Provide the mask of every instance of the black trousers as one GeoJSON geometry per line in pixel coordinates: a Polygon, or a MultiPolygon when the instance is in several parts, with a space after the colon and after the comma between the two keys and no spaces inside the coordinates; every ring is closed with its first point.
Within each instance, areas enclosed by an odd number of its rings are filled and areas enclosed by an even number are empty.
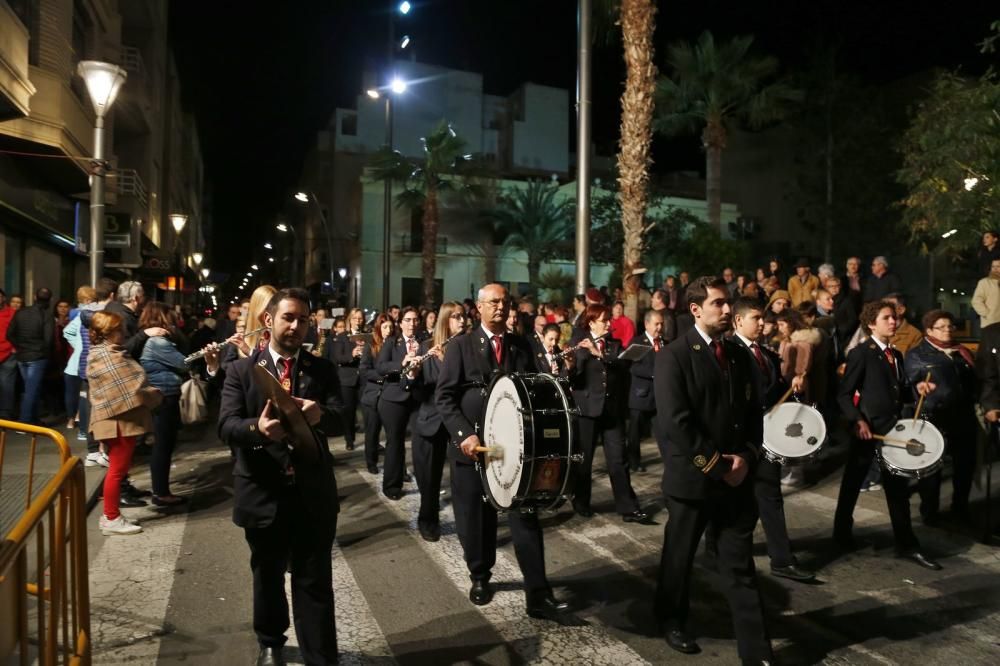
{"type": "MultiPolygon", "coordinates": [[[[452,460],[451,465],[452,500],[457,531],[472,581],[489,581],[496,558],[498,515],[495,508],[483,499],[483,490],[481,477],[474,465],[452,460]]],[[[550,590],[545,572],[543,536],[537,513],[506,512],[516,557],[523,576],[526,594],[550,590]]]]}
{"type": "Polygon", "coordinates": [[[443,424],[433,436],[424,436],[414,429],[412,437],[412,450],[413,472],[419,489],[421,501],[418,516],[418,523],[428,525],[439,524],[440,492],[449,437],[443,424]]]}
{"type": "Polygon", "coordinates": [[[634,470],[638,469],[641,463],[641,439],[646,426],[651,423],[651,420],[656,412],[647,410],[630,409],[628,436],[627,458],[630,469],[634,470]]]}
{"type": "Polygon", "coordinates": [[[294,488],[290,487],[286,498],[279,502],[278,512],[272,524],[264,528],[245,528],[245,536],[251,551],[251,568],[253,576],[253,626],[259,643],[267,648],[284,645],[289,624],[288,607],[285,590],[285,572],[291,571],[292,606],[296,633],[304,663],[311,665],[324,665],[334,663],[338,654],[335,621],[331,555],[336,529],[336,514],[325,524],[318,524],[312,514],[308,513],[294,488]]]}
{"type": "Polygon", "coordinates": [[[791,565],[794,561],[786,523],[780,480],[782,468],[780,464],[768,460],[762,457],[758,464],[754,481],[754,491],[759,511],[760,520],[765,532],[768,556],[772,567],[782,567],[791,565]]]}
{"type": "MultiPolygon", "coordinates": [[[[835,536],[849,536],[853,526],[853,514],[862,484],[876,455],[874,440],[865,441],[852,437],[839,493],[835,515],[834,532],[835,536]]],[[[919,549],[919,543],[913,531],[910,515],[908,479],[890,473],[882,468],[882,482],[896,544],[896,550],[901,553],[909,553],[919,549]]]]}
{"type": "Polygon", "coordinates": [[[154,439],[150,461],[151,481],[153,495],[162,497],[170,495],[170,470],[173,452],[176,446],[178,432],[182,426],[179,407],[180,394],[176,395],[164,396],[163,400],[153,413],[154,431],[154,439]]]}
{"type": "Polygon", "coordinates": [[[706,540],[714,546],[715,571],[722,591],[730,606],[739,655],[744,660],[771,660],[771,649],[766,630],[752,553],[753,532],[758,518],[750,481],[746,481],[739,489],[728,490],[718,497],[696,500],[666,496],[669,520],[666,525],[658,579],[654,611],[658,620],[663,623],[672,622],[684,627],[688,618],[690,603],[689,599],[693,560],[702,534],[708,529],[706,540]]]}
{"type": "Polygon", "coordinates": [[[416,412],[417,404],[415,400],[409,399],[405,402],[399,403],[383,400],[379,401],[378,411],[386,434],[386,447],[383,477],[383,492],[401,491],[403,485],[405,473],[405,441],[407,426],[411,418],[416,412]]]}
{"type": "MultiPolygon", "coordinates": [[[[968,509],[968,501],[973,479],[976,459],[977,431],[976,416],[972,411],[954,415],[949,418],[931,418],[932,422],[942,431],[946,441],[946,450],[952,458],[953,474],[952,482],[953,486],[952,508],[962,511],[968,509]]],[[[918,491],[921,499],[920,510],[922,516],[931,517],[939,511],[940,504],[941,471],[919,480],[918,491]]]]}
{"type": "Polygon", "coordinates": [[[590,507],[591,499],[593,461],[598,435],[603,435],[604,452],[612,487],[616,510],[620,514],[626,514],[639,510],[639,503],[630,482],[630,476],[625,458],[623,426],[620,420],[615,416],[606,413],[597,418],[579,416],[578,423],[580,450],[584,458],[576,473],[573,505],[577,507],[590,507]]]}
{"type": "Polygon", "coordinates": [[[359,395],[359,386],[345,386],[341,385],[341,396],[343,403],[343,409],[340,415],[344,428],[345,444],[349,445],[353,445],[355,441],[357,418],[357,411],[359,395]]]}
{"type": "Polygon", "coordinates": [[[364,418],[364,424],[365,436],[364,449],[366,464],[368,466],[377,466],[379,459],[379,438],[382,427],[381,419],[376,408],[362,403],[362,410],[364,418]]]}

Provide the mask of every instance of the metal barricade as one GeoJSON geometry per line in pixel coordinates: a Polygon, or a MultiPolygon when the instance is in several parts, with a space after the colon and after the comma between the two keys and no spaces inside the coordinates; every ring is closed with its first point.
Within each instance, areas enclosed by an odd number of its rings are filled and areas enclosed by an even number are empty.
{"type": "MultiPolygon", "coordinates": [[[[23,513],[0,542],[0,628],[0,663],[70,664],[90,665],[91,653],[84,466],[78,457],[72,456],[63,436],[55,430],[0,420],[0,480],[10,445],[9,431],[19,431],[30,436],[27,485],[23,513]],[[49,478],[36,482],[36,457],[40,444],[56,444],[60,466],[49,478]]],[[[0,486],[0,494],[13,491],[0,486]]]]}

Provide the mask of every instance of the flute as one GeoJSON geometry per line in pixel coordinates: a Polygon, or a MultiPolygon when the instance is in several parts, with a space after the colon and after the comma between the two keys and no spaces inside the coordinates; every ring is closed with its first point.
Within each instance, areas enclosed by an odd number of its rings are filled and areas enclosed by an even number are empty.
{"type": "MultiPolygon", "coordinates": [[[[423,364],[428,359],[435,354],[429,350],[427,353],[416,358],[412,361],[405,364],[401,367],[401,374],[405,374],[413,370],[423,364]]],[[[443,350],[450,342],[464,333],[459,333],[450,337],[440,344],[440,348],[443,350]]]]}
{"type": "MultiPolygon", "coordinates": [[[[205,356],[207,347],[186,356],[184,360],[184,364],[190,364],[197,360],[202,358],[205,356]]],[[[243,337],[247,337],[261,332],[268,329],[266,326],[262,326],[247,333],[245,333],[243,337]]],[[[227,340],[219,345],[220,350],[225,344],[232,344],[227,340]]]]}

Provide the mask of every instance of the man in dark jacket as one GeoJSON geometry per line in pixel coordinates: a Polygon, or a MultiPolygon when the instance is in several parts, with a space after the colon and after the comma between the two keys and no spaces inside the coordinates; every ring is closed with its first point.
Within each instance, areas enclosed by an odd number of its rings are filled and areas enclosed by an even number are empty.
{"type": "Polygon", "coordinates": [[[759,515],[754,495],[754,477],[762,439],[762,414],[748,354],[723,337],[731,322],[727,288],[720,278],[702,277],[691,283],[686,290],[687,307],[696,325],[656,355],[654,389],[659,422],[658,439],[664,462],[663,490],[669,514],[664,539],[654,611],[665,627],[667,645],[681,653],[695,653],[701,650],[687,628],[692,562],[703,532],[710,530],[717,545],[717,569],[731,609],[740,658],[746,662],[771,660],[771,649],[765,625],[752,554],[752,535],[759,515]]]}
{"type": "Polygon", "coordinates": [[[24,423],[38,424],[38,403],[42,387],[43,378],[51,356],[54,342],[54,317],[49,307],[51,299],[51,291],[44,287],[37,290],[34,305],[20,309],[13,318],[7,332],[7,338],[14,347],[19,371],[24,384],[19,420],[24,423]]]}
{"type": "Polygon", "coordinates": [[[871,269],[871,276],[864,282],[863,302],[867,303],[880,300],[892,294],[899,293],[903,291],[899,277],[889,270],[889,262],[885,256],[877,256],[872,260],[871,269]]]}
{"type": "Polygon", "coordinates": [[[144,290],[140,282],[132,281],[127,281],[120,284],[118,288],[117,299],[110,302],[105,306],[105,311],[120,315],[123,319],[126,331],[126,337],[123,345],[131,357],[137,360],[141,357],[146,341],[151,337],[169,335],[168,331],[161,327],[152,327],[142,330],[138,329],[139,315],[145,302],[144,290]]]}
{"type": "Polygon", "coordinates": [[[632,363],[630,369],[631,379],[628,398],[629,416],[627,451],[627,460],[631,470],[644,472],[645,468],[641,459],[641,439],[644,425],[651,422],[656,412],[653,388],[655,354],[666,345],[662,336],[664,321],[664,313],[655,309],[649,309],[644,316],[644,331],[633,338],[627,346],[638,345],[647,346],[651,348],[641,359],[632,363]]]}

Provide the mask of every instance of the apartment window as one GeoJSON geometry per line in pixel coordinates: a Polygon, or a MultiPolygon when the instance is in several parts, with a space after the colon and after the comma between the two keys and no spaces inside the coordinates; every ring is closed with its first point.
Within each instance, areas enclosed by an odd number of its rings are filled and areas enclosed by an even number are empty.
{"type": "Polygon", "coordinates": [[[39,10],[38,6],[39,0],[8,0],[9,5],[22,23],[29,30],[29,65],[38,65],[39,49],[39,10]]]}
{"type": "Polygon", "coordinates": [[[343,136],[357,136],[357,126],[358,122],[356,114],[350,114],[342,117],[341,120],[340,134],[343,136]]]}

